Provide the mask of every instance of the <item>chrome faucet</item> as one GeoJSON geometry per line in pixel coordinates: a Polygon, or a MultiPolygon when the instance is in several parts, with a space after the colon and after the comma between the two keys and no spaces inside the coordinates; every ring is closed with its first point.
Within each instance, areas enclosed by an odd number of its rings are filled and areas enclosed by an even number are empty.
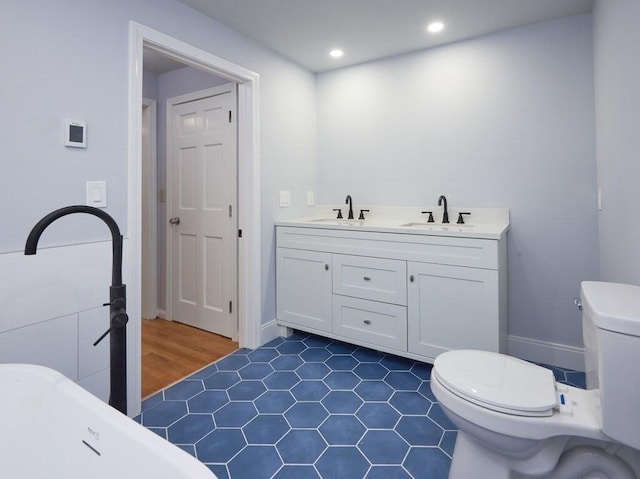
{"type": "Polygon", "coordinates": [[[122,284],[122,253],[123,239],[117,224],[113,218],[103,210],[89,206],[80,205],[60,208],[43,217],[32,229],[27,239],[25,247],[25,255],[35,255],[39,238],[46,228],[57,219],[70,214],[79,213],[86,213],[96,216],[105,222],[111,231],[112,239],[112,283],[110,287],[110,302],[105,304],[110,306],[110,328],[94,343],[94,347],[110,333],[110,392],[109,405],[127,415],[127,373],[126,350],[126,325],[128,321],[128,316],[126,312],[126,285],[122,284]]]}
{"type": "Polygon", "coordinates": [[[347,219],[351,219],[350,220],[354,219],[352,204],[352,199],[350,195],[347,195],[346,197],[345,204],[349,204],[348,217],[347,219]]]}
{"type": "Polygon", "coordinates": [[[444,208],[442,223],[449,223],[449,220],[447,206],[447,201],[445,196],[441,195],[438,200],[438,206],[441,206],[443,203],[443,210],[444,208]]]}

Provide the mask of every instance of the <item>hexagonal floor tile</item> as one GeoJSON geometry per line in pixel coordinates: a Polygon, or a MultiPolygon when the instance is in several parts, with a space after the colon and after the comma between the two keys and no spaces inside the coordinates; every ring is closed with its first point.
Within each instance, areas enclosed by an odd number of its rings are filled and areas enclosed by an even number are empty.
{"type": "Polygon", "coordinates": [[[327,447],[326,443],[320,434],[315,430],[291,430],[280,441],[276,446],[284,462],[290,464],[313,464],[327,447]]]}
{"type": "Polygon", "coordinates": [[[247,358],[252,362],[269,362],[281,354],[274,348],[270,348],[264,347],[263,348],[259,348],[247,354],[247,358]]]}
{"type": "Polygon", "coordinates": [[[254,401],[255,406],[260,414],[264,414],[283,413],[296,402],[294,398],[289,391],[268,391],[254,401]]]}
{"type": "Polygon", "coordinates": [[[429,479],[446,479],[448,478],[451,461],[441,449],[435,447],[419,448],[414,446],[409,452],[403,464],[406,470],[415,477],[423,477],[425,472],[425,465],[428,464],[429,474],[429,479]]]}
{"type": "Polygon", "coordinates": [[[270,478],[282,467],[282,462],[274,446],[247,446],[235,457],[228,464],[229,473],[232,478],[270,478]]]}
{"type": "Polygon", "coordinates": [[[384,358],[385,354],[378,351],[367,348],[360,347],[352,353],[353,357],[362,362],[380,362],[384,358]]]}
{"type": "Polygon", "coordinates": [[[241,427],[245,425],[258,414],[252,402],[231,402],[224,406],[214,414],[215,423],[217,427],[241,427]]]}
{"type": "Polygon", "coordinates": [[[229,398],[225,390],[205,390],[187,401],[188,407],[190,413],[212,413],[229,402],[229,398]]]}
{"type": "Polygon", "coordinates": [[[410,446],[394,431],[386,430],[370,430],[364,436],[358,445],[359,449],[372,464],[400,464],[404,458],[410,446]]]}
{"type": "Polygon", "coordinates": [[[230,399],[233,400],[247,401],[254,400],[267,390],[262,381],[252,380],[244,380],[228,389],[228,394],[230,399]]]}
{"type": "Polygon", "coordinates": [[[360,383],[360,379],[356,375],[351,372],[335,371],[337,372],[332,372],[326,377],[322,380],[332,389],[337,390],[346,390],[353,389],[360,383]]]}
{"type": "Polygon", "coordinates": [[[410,372],[403,372],[391,371],[384,379],[389,385],[397,391],[401,390],[410,391],[417,391],[421,385],[422,381],[410,372]]]}
{"type": "Polygon", "coordinates": [[[187,414],[187,407],[185,401],[165,401],[155,406],[144,413],[142,417],[142,422],[145,427],[167,427],[179,419],[187,414]]]}
{"type": "Polygon", "coordinates": [[[239,354],[236,352],[220,360],[216,364],[219,371],[236,371],[250,362],[248,358],[245,354],[239,354]]]}
{"type": "Polygon", "coordinates": [[[356,414],[356,415],[365,426],[369,428],[384,429],[391,429],[395,426],[401,416],[396,410],[386,403],[381,403],[369,402],[364,404],[363,404],[356,414]]]}
{"type": "Polygon", "coordinates": [[[330,391],[328,387],[321,381],[318,380],[310,381],[303,380],[294,386],[291,390],[292,395],[299,401],[318,401],[325,397],[330,391]]]}
{"type": "Polygon", "coordinates": [[[384,378],[390,371],[380,363],[360,363],[353,370],[356,375],[362,379],[379,380],[384,378]]]}
{"type": "Polygon", "coordinates": [[[423,396],[417,392],[405,391],[396,391],[389,401],[401,414],[414,415],[426,415],[432,403],[423,396]]]}
{"type": "Polygon", "coordinates": [[[237,372],[233,371],[229,371],[221,372],[220,371],[211,375],[203,380],[206,389],[212,389],[225,390],[237,383],[241,380],[241,379],[237,372]]]}
{"type": "Polygon", "coordinates": [[[204,386],[202,380],[184,380],[166,389],[164,393],[165,400],[187,400],[204,390],[204,386]]]}
{"type": "Polygon", "coordinates": [[[359,346],[338,341],[336,341],[327,346],[327,349],[333,354],[339,355],[344,354],[352,354],[359,346]]]}
{"type": "Polygon", "coordinates": [[[322,478],[357,478],[364,477],[370,466],[370,464],[357,448],[353,447],[329,447],[323,454],[316,463],[316,467],[322,478]]]}
{"type": "Polygon", "coordinates": [[[313,466],[305,465],[284,465],[278,472],[274,477],[274,479],[321,479],[316,470],[313,466]]]}
{"type": "Polygon", "coordinates": [[[365,433],[366,429],[363,425],[355,416],[349,415],[330,415],[319,428],[320,432],[329,445],[356,445],[365,433]]]}
{"type": "Polygon", "coordinates": [[[366,479],[413,479],[404,468],[400,466],[378,465],[373,465],[367,474],[366,479]]]}
{"type": "Polygon", "coordinates": [[[296,374],[292,372],[285,372],[275,372],[270,375],[263,380],[268,389],[275,390],[289,390],[296,384],[301,380],[296,374]]]}
{"type": "Polygon", "coordinates": [[[387,355],[379,362],[390,370],[403,371],[410,371],[413,366],[415,362],[411,360],[397,356],[387,355]]]}
{"type": "Polygon", "coordinates": [[[215,427],[211,414],[188,414],[171,425],[167,430],[167,439],[174,444],[194,444],[216,428],[215,427]]]}
{"type": "Polygon", "coordinates": [[[363,403],[362,399],[353,392],[351,391],[333,391],[323,398],[321,402],[330,413],[335,414],[354,414],[363,403]]]}
{"type": "Polygon", "coordinates": [[[332,354],[325,348],[311,347],[300,353],[300,357],[307,362],[322,362],[328,359],[332,354]]]}
{"type": "Polygon", "coordinates": [[[274,359],[270,363],[274,370],[279,371],[294,371],[305,362],[296,354],[288,354],[286,355],[282,355],[274,359]]]}
{"type": "Polygon", "coordinates": [[[403,416],[394,429],[412,446],[437,446],[440,444],[444,431],[439,425],[427,417],[421,416],[403,416]]]}
{"type": "Polygon", "coordinates": [[[243,428],[247,442],[252,445],[267,444],[274,444],[280,440],[290,429],[289,425],[283,415],[279,414],[267,415],[262,414],[256,417],[243,428]]]}
{"type": "Polygon", "coordinates": [[[328,375],[332,371],[323,363],[304,363],[295,370],[299,377],[303,379],[322,379],[328,375]]]}
{"type": "Polygon", "coordinates": [[[273,367],[269,364],[260,362],[261,363],[251,363],[239,370],[238,372],[241,378],[245,380],[251,380],[249,379],[259,380],[263,379],[274,371],[273,367]]]}
{"type": "Polygon", "coordinates": [[[430,418],[441,427],[446,430],[457,430],[456,426],[454,425],[444,413],[438,403],[434,403],[429,411],[428,416],[430,418]]]}
{"type": "Polygon", "coordinates": [[[285,414],[286,419],[293,428],[316,428],[322,423],[329,414],[323,406],[316,402],[298,402],[289,409],[285,414]]]}
{"type": "Polygon", "coordinates": [[[216,429],[206,436],[195,445],[197,458],[202,462],[209,463],[225,463],[233,457],[246,446],[246,441],[240,429],[216,429]]]}
{"type": "Polygon", "coordinates": [[[325,363],[331,370],[336,371],[350,371],[360,364],[360,363],[351,356],[342,355],[340,356],[333,356],[326,360],[325,363]]]}
{"type": "Polygon", "coordinates": [[[305,350],[308,347],[300,341],[287,341],[275,347],[280,354],[298,354],[305,350]]]}
{"type": "Polygon", "coordinates": [[[364,401],[386,401],[393,395],[394,391],[391,387],[382,381],[373,381],[367,380],[361,382],[354,390],[364,401]]]}

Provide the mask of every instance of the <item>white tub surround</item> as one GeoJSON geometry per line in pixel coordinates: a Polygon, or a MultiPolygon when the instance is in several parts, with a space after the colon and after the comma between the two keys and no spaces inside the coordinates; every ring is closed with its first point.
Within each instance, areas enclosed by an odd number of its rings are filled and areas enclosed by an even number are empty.
{"type": "Polygon", "coordinates": [[[324,212],[332,212],[332,207],[320,207],[320,217],[276,222],[277,260],[277,319],[280,326],[303,330],[411,358],[432,362],[438,354],[447,350],[473,348],[506,353],[506,233],[508,229],[508,210],[452,208],[448,212],[454,223],[441,225],[441,208],[358,207],[353,216],[358,217],[360,208],[371,209],[371,215],[365,220],[338,219],[324,212]],[[465,225],[455,224],[459,211],[472,212],[465,225]],[[435,223],[427,223],[427,217],[421,220],[421,211],[433,211],[435,223]]]}

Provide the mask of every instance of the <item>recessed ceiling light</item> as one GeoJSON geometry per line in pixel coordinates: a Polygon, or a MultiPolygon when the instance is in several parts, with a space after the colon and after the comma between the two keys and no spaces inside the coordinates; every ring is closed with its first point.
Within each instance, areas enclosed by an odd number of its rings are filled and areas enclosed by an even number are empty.
{"type": "Polygon", "coordinates": [[[431,33],[436,33],[440,32],[444,29],[445,25],[441,22],[432,22],[434,23],[430,23],[427,27],[427,30],[431,33]]]}
{"type": "Polygon", "coordinates": [[[334,58],[339,58],[343,56],[344,54],[344,52],[340,49],[334,49],[329,52],[329,55],[334,58]]]}

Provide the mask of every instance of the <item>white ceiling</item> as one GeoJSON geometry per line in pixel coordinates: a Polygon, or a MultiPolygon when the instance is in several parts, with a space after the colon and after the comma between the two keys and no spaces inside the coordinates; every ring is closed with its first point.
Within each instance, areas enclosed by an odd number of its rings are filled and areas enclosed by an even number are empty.
{"type": "Polygon", "coordinates": [[[592,10],[594,0],[179,0],[187,5],[275,51],[314,72],[320,72],[384,57],[466,39],[501,30],[592,10]],[[446,24],[445,30],[436,35],[426,33],[425,26],[436,19],[446,24]],[[344,50],[345,56],[338,60],[328,57],[328,50],[338,47],[344,50]]]}

